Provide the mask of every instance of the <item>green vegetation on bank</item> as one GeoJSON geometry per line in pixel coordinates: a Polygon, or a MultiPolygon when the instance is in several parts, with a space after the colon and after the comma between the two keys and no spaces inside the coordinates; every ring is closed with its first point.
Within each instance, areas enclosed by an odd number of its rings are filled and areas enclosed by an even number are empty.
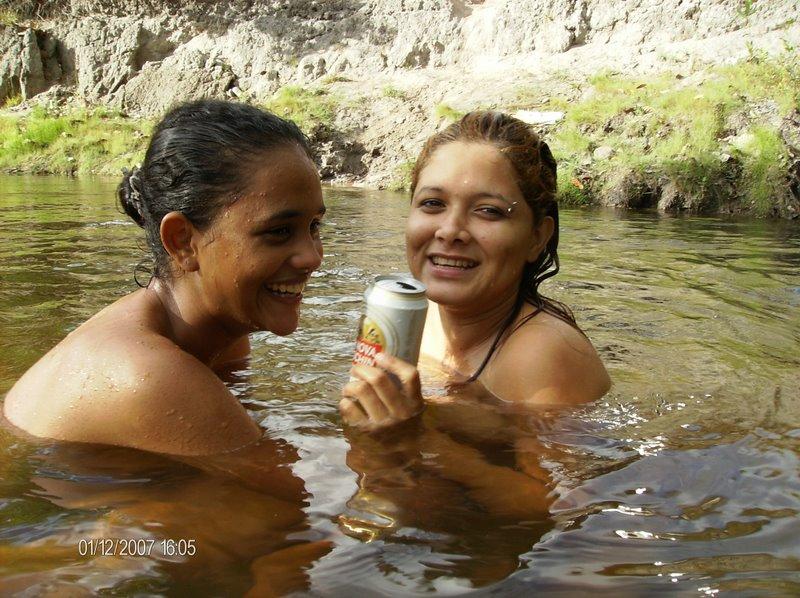
{"type": "MultiPolygon", "coordinates": [[[[141,162],[154,121],[131,119],[106,108],[80,109],[66,113],[51,112],[37,105],[26,115],[17,115],[9,113],[0,116],[0,171],[74,175],[90,174],[117,175],[122,168],[141,162]]],[[[308,135],[318,125],[331,126],[335,115],[337,100],[326,90],[288,86],[279,90],[264,106],[275,113],[292,120],[308,135]]],[[[6,101],[4,108],[10,108],[20,103],[21,98],[16,96],[6,101]]]]}
{"type": "Polygon", "coordinates": [[[331,126],[334,119],[338,102],[337,98],[324,88],[306,88],[299,86],[285,86],[276,92],[271,99],[264,103],[265,108],[284,118],[294,121],[306,134],[310,134],[313,128],[318,125],[331,126]]]}
{"type": "Polygon", "coordinates": [[[407,94],[403,91],[390,85],[387,85],[382,88],[382,96],[389,98],[393,98],[401,100],[407,100],[407,94]]]}
{"type": "Polygon", "coordinates": [[[395,167],[394,173],[391,181],[387,188],[392,191],[405,191],[410,190],[411,184],[411,177],[416,161],[413,159],[408,159],[403,161],[395,167]]]}
{"type": "Polygon", "coordinates": [[[20,20],[19,15],[14,11],[5,7],[0,10],[0,25],[13,25],[17,24],[20,20]]]}
{"type": "Polygon", "coordinates": [[[442,103],[435,106],[434,113],[437,119],[448,121],[447,123],[456,121],[462,118],[467,113],[456,109],[446,104],[442,103]]]}
{"type": "MultiPolygon", "coordinates": [[[[496,107],[512,112],[519,108],[564,111],[564,119],[545,128],[544,135],[559,163],[559,202],[571,205],[606,204],[704,212],[745,212],[760,216],[787,215],[791,210],[791,174],[800,137],[800,65],[792,48],[781,57],[767,58],[751,50],[750,59],[739,64],[698,72],[684,79],[670,73],[639,80],[610,72],[598,73],[586,82],[565,82],[582,95],[579,101],[568,102],[553,95],[545,102],[536,103],[542,89],[520,89],[517,101],[496,107]]],[[[118,174],[120,169],[141,161],[153,121],[130,119],[104,108],[82,109],[67,113],[50,112],[39,106],[25,114],[7,110],[0,116],[0,171],[63,174],[118,174]]],[[[349,110],[366,117],[375,96],[362,96],[348,102],[324,87],[286,86],[262,104],[268,109],[295,121],[309,135],[323,127],[325,136],[346,134],[332,129],[338,110],[349,110]]],[[[431,107],[440,127],[463,116],[463,112],[443,103],[431,107]]],[[[391,188],[406,188],[414,161],[397,163],[391,188]]],[[[407,93],[387,85],[376,93],[401,102],[407,93]]],[[[17,95],[6,102],[6,110],[21,102],[17,95]]]]}
{"type": "Polygon", "coordinates": [[[566,118],[545,135],[560,165],[559,196],[564,203],[583,204],[598,201],[638,207],[664,202],[662,207],[707,212],[721,210],[768,216],[776,211],[776,203],[789,192],[789,150],[779,130],[785,117],[800,107],[800,66],[793,52],[772,60],[754,54],[745,62],[704,72],[701,79],[684,81],[670,74],[641,81],[610,73],[601,73],[590,79],[591,89],[577,104],[551,99],[546,109],[564,111],[566,118]]]}
{"type": "Polygon", "coordinates": [[[141,161],[152,125],[149,121],[131,120],[104,108],[89,110],[78,110],[66,115],[50,113],[42,107],[35,107],[28,116],[0,116],[0,169],[7,172],[20,171],[34,173],[69,174],[100,174],[117,175],[123,167],[129,167],[141,161]]]}

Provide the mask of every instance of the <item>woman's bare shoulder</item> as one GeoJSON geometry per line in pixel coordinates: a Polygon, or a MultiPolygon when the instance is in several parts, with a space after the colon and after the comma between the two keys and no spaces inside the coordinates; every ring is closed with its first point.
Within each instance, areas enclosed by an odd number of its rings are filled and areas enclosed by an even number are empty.
{"type": "Polygon", "coordinates": [[[128,319],[129,314],[116,314],[113,304],[72,333],[29,369],[7,395],[4,411],[11,423],[34,435],[72,441],[122,445],[147,450],[177,454],[205,454],[238,448],[260,436],[258,428],[216,375],[205,365],[154,329],[146,317],[128,319]]]}
{"type": "Polygon", "coordinates": [[[239,448],[256,440],[261,436],[260,430],[239,402],[210,368],[163,337],[143,344],[144,350],[138,351],[129,358],[130,369],[126,374],[124,400],[129,408],[129,419],[137,434],[129,445],[148,450],[184,455],[211,454],[225,452],[239,448]]]}
{"type": "Polygon", "coordinates": [[[573,326],[557,317],[545,312],[540,312],[515,330],[502,345],[496,357],[487,369],[487,384],[496,395],[507,400],[523,401],[538,404],[572,404],[588,402],[599,398],[607,392],[611,384],[607,371],[589,339],[573,326]]]}

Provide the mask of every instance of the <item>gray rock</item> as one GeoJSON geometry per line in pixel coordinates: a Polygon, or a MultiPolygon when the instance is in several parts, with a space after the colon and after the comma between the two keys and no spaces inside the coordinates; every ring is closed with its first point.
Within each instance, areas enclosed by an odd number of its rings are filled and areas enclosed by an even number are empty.
{"type": "Polygon", "coordinates": [[[215,61],[213,58],[198,52],[183,51],[172,55],[163,61],[147,63],[138,74],[127,83],[121,91],[118,100],[120,107],[133,114],[158,114],[162,113],[178,102],[204,98],[225,98],[226,92],[234,86],[236,78],[229,66],[215,61]],[[160,92],[153,93],[154,88],[160,92]]]}
{"type": "Polygon", "coordinates": [[[21,85],[19,79],[21,68],[19,57],[21,53],[21,44],[15,28],[11,26],[0,26],[0,48],[2,48],[2,54],[0,54],[0,102],[4,102],[8,98],[20,93],[21,91],[21,85]]]}
{"type": "Polygon", "coordinates": [[[592,155],[594,159],[602,161],[607,160],[614,155],[615,151],[611,146],[604,145],[598,147],[593,151],[592,155]]]}
{"type": "Polygon", "coordinates": [[[44,68],[41,60],[41,56],[36,34],[33,29],[26,29],[22,35],[22,45],[20,57],[20,79],[22,96],[27,99],[46,90],[48,86],[45,80],[44,73],[44,68]]]}
{"type": "Polygon", "coordinates": [[[41,53],[38,42],[37,32],[31,28],[19,29],[14,26],[0,26],[0,48],[2,52],[0,56],[0,102],[19,93],[23,99],[28,99],[46,90],[49,86],[44,70],[41,53]]]}

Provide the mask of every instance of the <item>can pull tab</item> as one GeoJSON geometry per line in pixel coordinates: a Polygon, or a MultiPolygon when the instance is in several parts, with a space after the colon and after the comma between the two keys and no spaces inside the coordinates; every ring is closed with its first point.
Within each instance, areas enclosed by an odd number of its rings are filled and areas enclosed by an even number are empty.
{"type": "Polygon", "coordinates": [[[397,281],[397,283],[396,284],[405,290],[416,290],[415,286],[402,281],[397,281]]]}

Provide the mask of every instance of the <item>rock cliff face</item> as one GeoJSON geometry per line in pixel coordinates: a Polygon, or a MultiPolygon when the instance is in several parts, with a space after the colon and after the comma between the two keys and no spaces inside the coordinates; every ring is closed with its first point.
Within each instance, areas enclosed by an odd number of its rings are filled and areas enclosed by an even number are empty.
{"type": "Polygon", "coordinates": [[[460,109],[508,104],[525,84],[546,94],[576,94],[574,81],[605,68],[640,75],[668,69],[689,74],[703,65],[738,61],[755,50],[773,54],[792,44],[800,45],[800,4],[795,0],[236,0],[226,3],[199,1],[187,3],[147,0],[28,0],[27,25],[0,25],[0,101],[19,93],[26,99],[40,94],[65,95],[81,103],[112,105],[133,116],[156,115],[177,101],[200,97],[245,97],[259,102],[286,85],[325,86],[341,100],[333,124],[316,140],[327,149],[328,173],[344,179],[360,178],[368,184],[382,184],[420,147],[421,140],[442,124],[432,108],[443,103],[460,109]]]}
{"type": "Polygon", "coordinates": [[[798,4],[793,0],[752,3],[735,0],[419,0],[286,0],[274,2],[193,3],[177,10],[176,3],[96,0],[46,3],[46,18],[34,29],[3,28],[0,40],[4,53],[0,75],[0,100],[16,91],[31,97],[54,83],[73,85],[76,97],[92,102],[112,102],[133,113],[155,114],[175,100],[193,96],[221,96],[234,88],[255,97],[267,96],[286,84],[308,84],[334,74],[360,80],[412,70],[454,68],[469,72],[501,64],[531,70],[544,66],[650,68],[668,52],[682,48],[696,60],[732,60],[742,55],[746,41],[774,47],[786,32],[786,23],[797,16],[798,4]],[[581,47],[582,66],[553,56],[581,47]]]}

